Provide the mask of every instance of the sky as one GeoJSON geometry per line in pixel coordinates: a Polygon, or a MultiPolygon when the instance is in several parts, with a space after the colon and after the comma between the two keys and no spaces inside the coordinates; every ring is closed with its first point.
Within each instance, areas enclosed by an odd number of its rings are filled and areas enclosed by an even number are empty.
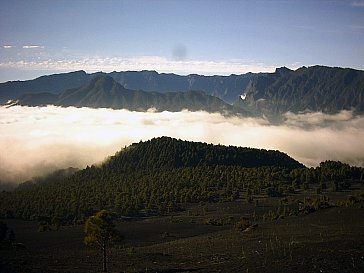
{"type": "Polygon", "coordinates": [[[193,73],[208,75],[217,75],[241,74],[249,72],[272,72],[277,67],[286,66],[292,69],[316,64],[364,69],[364,0],[286,0],[257,0],[253,1],[211,0],[156,1],[152,0],[64,0],[60,1],[38,0],[2,0],[0,4],[0,82],[30,79],[41,75],[80,70],[91,72],[99,71],[152,70],[186,75],[193,73]]]}

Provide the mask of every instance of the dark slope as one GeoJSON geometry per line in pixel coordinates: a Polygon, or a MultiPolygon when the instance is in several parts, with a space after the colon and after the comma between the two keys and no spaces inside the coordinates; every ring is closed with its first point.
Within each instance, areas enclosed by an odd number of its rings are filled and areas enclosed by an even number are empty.
{"type": "Polygon", "coordinates": [[[353,109],[358,113],[363,113],[364,109],[364,71],[332,67],[316,66],[307,68],[303,67],[295,71],[284,68],[277,69],[275,73],[268,74],[259,76],[249,84],[245,92],[246,96],[246,100],[240,100],[237,104],[250,110],[270,116],[278,115],[289,111],[293,112],[306,111],[321,111],[327,113],[335,113],[342,110],[349,110],[353,109]]]}
{"type": "Polygon", "coordinates": [[[83,71],[74,71],[76,72],[65,73],[46,76],[42,76],[33,80],[21,81],[11,81],[3,83],[0,83],[0,103],[4,103],[9,100],[13,100],[25,94],[32,93],[42,93],[46,92],[48,93],[57,94],[67,89],[78,87],[84,84],[90,80],[91,76],[83,71]]]}
{"type": "Polygon", "coordinates": [[[207,95],[203,92],[199,91],[177,92],[163,93],[128,90],[108,76],[97,76],[88,83],[78,88],[67,90],[61,93],[56,97],[52,94],[28,94],[21,97],[16,101],[18,105],[36,106],[43,105],[47,102],[59,106],[66,107],[70,106],[81,107],[101,108],[124,109],[139,111],[145,111],[151,108],[154,108],[159,111],[180,111],[184,109],[188,109],[192,111],[204,110],[210,112],[230,112],[234,109],[230,105],[215,97],[207,95]]]}

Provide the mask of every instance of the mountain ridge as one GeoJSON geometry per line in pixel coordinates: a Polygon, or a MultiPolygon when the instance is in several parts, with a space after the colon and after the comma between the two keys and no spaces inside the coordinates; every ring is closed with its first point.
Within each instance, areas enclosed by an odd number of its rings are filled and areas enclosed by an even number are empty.
{"type": "Polygon", "coordinates": [[[238,75],[232,74],[229,76],[221,76],[219,75],[209,76],[194,74],[184,76],[171,73],[159,73],[152,70],[109,72],[111,73],[99,72],[88,74],[81,69],[80,71],[42,76],[32,80],[22,81],[11,81],[0,84],[0,103],[4,103],[9,100],[13,100],[26,93],[33,93],[44,92],[57,94],[67,89],[76,88],[88,82],[93,78],[99,76],[110,76],[116,81],[128,89],[137,90],[151,91],[163,93],[168,92],[181,92],[193,90],[199,90],[204,91],[210,95],[216,96],[231,104],[238,98],[249,82],[253,78],[259,74],[249,73],[238,75]]]}
{"type": "Polygon", "coordinates": [[[225,112],[233,112],[233,107],[218,98],[206,94],[202,91],[170,92],[169,93],[147,92],[140,90],[130,90],[125,88],[109,76],[96,76],[88,83],[82,86],[64,91],[57,95],[49,93],[31,94],[26,94],[20,97],[10,105],[36,106],[53,105],[65,107],[71,106],[80,107],[101,108],[124,109],[135,111],[146,111],[152,108],[158,111],[170,111],[175,112],[187,109],[192,111],[225,112]]]}
{"type": "MultiPolygon", "coordinates": [[[[354,114],[364,114],[364,71],[349,68],[331,67],[318,65],[309,67],[302,67],[294,70],[284,67],[278,68],[272,73],[249,73],[240,75],[220,76],[206,76],[194,74],[182,76],[171,73],[159,73],[155,71],[139,71],[113,72],[109,73],[99,72],[91,74],[81,71],[40,77],[32,81],[22,82],[8,82],[0,85],[0,102],[6,102],[6,98],[16,99],[26,94],[25,92],[59,94],[67,90],[82,87],[95,77],[104,76],[111,77],[126,89],[144,91],[145,93],[139,93],[139,100],[148,101],[150,93],[157,92],[165,95],[171,99],[171,93],[185,92],[193,90],[203,91],[208,95],[217,97],[234,107],[233,113],[241,113],[256,116],[265,116],[273,119],[289,111],[296,113],[308,111],[313,112],[336,113],[342,110],[353,110],[354,114]],[[73,86],[67,89],[61,89],[63,82],[73,86]],[[14,96],[19,93],[21,96],[14,96]]],[[[48,100],[52,100],[52,96],[48,94],[48,100]]],[[[180,94],[175,96],[184,96],[180,94]]]]}

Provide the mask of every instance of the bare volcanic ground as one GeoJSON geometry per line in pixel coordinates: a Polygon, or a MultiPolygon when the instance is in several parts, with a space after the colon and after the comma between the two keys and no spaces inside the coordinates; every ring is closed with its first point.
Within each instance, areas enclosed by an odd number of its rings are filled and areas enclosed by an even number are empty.
{"type": "MultiPolygon", "coordinates": [[[[281,217],[275,220],[263,218],[268,212],[276,209],[282,202],[282,198],[260,198],[258,204],[248,204],[244,201],[223,203],[191,205],[183,212],[172,216],[129,219],[117,222],[117,227],[124,236],[124,240],[115,244],[108,251],[108,272],[161,272],[165,273],[186,272],[232,272],[263,273],[282,272],[309,273],[313,272],[348,273],[364,272],[364,202],[320,209],[312,213],[281,217]],[[255,228],[244,232],[236,230],[234,223],[241,217],[246,217],[259,225],[255,228]]],[[[38,232],[38,223],[15,220],[7,220],[8,227],[14,230],[17,242],[25,245],[1,245],[0,253],[1,261],[0,272],[102,272],[101,253],[97,248],[86,247],[83,243],[83,226],[63,226],[57,231],[38,232]]],[[[330,195],[331,200],[347,200],[348,194],[343,192],[330,195]]],[[[294,194],[287,199],[301,199],[305,197],[301,194],[294,194]]]]}

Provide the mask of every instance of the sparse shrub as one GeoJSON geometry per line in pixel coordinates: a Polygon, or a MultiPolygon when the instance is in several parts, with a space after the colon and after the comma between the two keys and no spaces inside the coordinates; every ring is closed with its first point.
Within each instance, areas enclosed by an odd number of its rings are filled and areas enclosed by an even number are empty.
{"type": "Polygon", "coordinates": [[[52,218],[52,223],[54,230],[59,230],[61,224],[61,220],[60,218],[55,216],[55,217],[52,218]]]}
{"type": "Polygon", "coordinates": [[[282,193],[280,191],[276,190],[272,187],[269,187],[267,190],[267,195],[271,197],[281,197],[282,195],[282,193]]]}
{"type": "Polygon", "coordinates": [[[38,230],[39,232],[43,232],[51,230],[51,224],[50,217],[43,215],[38,215],[37,218],[38,224],[39,222],[38,230]]]}
{"type": "Polygon", "coordinates": [[[229,217],[223,218],[210,218],[205,221],[206,224],[211,225],[218,226],[231,225],[234,221],[234,217],[230,216],[229,217]]]}
{"type": "Polygon", "coordinates": [[[339,188],[338,182],[334,181],[333,183],[332,181],[331,190],[332,192],[336,192],[340,189],[339,188]]]}
{"type": "Polygon", "coordinates": [[[287,207],[285,206],[279,206],[277,210],[277,214],[278,218],[284,219],[283,218],[288,215],[289,215],[289,212],[287,207]]]}
{"type": "Polygon", "coordinates": [[[346,190],[350,189],[351,185],[352,184],[348,181],[343,181],[345,182],[340,183],[340,189],[345,190],[346,190]]]}
{"type": "Polygon", "coordinates": [[[235,224],[235,229],[237,229],[239,231],[243,231],[247,229],[247,228],[251,226],[251,222],[250,222],[249,218],[243,217],[235,224]]]}
{"type": "Polygon", "coordinates": [[[248,195],[250,196],[247,196],[247,203],[251,204],[252,202],[253,204],[253,199],[252,195],[248,195]]]}
{"type": "Polygon", "coordinates": [[[322,196],[321,196],[312,200],[310,201],[312,202],[305,202],[306,206],[310,207],[312,209],[309,211],[313,212],[314,211],[319,209],[331,207],[333,205],[330,202],[328,197],[324,195],[322,196]],[[313,211],[312,210],[313,208],[313,211]]]}
{"type": "Polygon", "coordinates": [[[131,256],[132,255],[136,253],[136,251],[134,247],[131,247],[127,249],[127,255],[131,256]]]}
{"type": "Polygon", "coordinates": [[[364,191],[360,191],[362,192],[359,192],[357,196],[358,196],[358,201],[364,201],[364,191]]]}
{"type": "Polygon", "coordinates": [[[39,223],[38,231],[40,232],[44,232],[50,230],[49,226],[47,222],[42,221],[42,222],[39,223]]]}
{"type": "Polygon", "coordinates": [[[305,214],[309,214],[314,212],[316,211],[315,208],[312,207],[308,205],[305,205],[301,210],[301,212],[305,214]]]}
{"type": "Polygon", "coordinates": [[[348,196],[346,203],[346,206],[350,206],[354,205],[357,201],[356,197],[354,196],[348,196]]]}
{"type": "Polygon", "coordinates": [[[268,212],[263,215],[263,220],[268,221],[273,221],[279,218],[279,217],[275,211],[269,210],[268,212]]]}
{"type": "Polygon", "coordinates": [[[287,190],[288,192],[289,193],[294,194],[295,192],[295,187],[291,186],[289,186],[287,190]]]}
{"type": "Polygon", "coordinates": [[[205,223],[209,225],[220,226],[222,225],[222,221],[218,219],[210,218],[206,220],[205,223]]]}

